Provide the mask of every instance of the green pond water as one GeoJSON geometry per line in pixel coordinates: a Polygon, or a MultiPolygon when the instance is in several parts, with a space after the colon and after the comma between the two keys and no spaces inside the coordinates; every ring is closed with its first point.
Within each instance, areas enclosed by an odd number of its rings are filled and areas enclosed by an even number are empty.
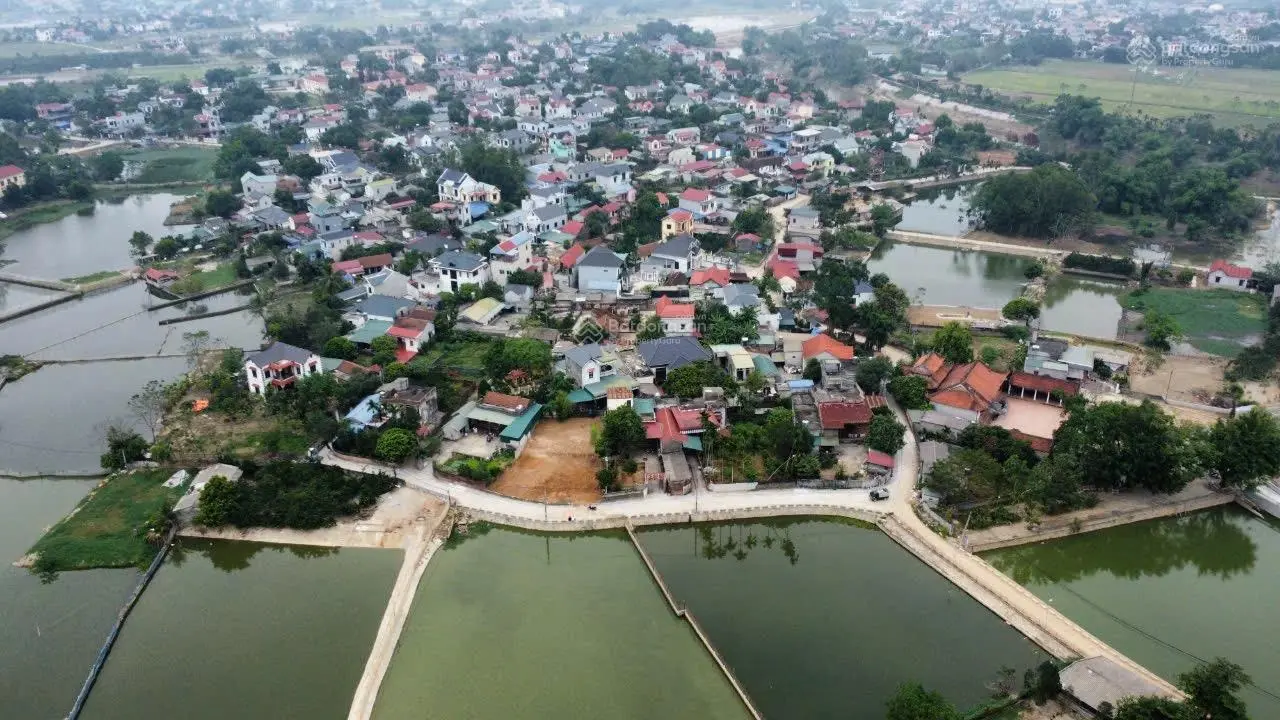
{"type": "Polygon", "coordinates": [[[167,560],[127,621],[84,710],[85,719],[114,718],[246,718],[346,718],[403,554],[399,551],[375,549],[336,549],[187,540],[167,560]]]}
{"type": "Polygon", "coordinates": [[[120,607],[136,581],[137,573],[131,570],[96,570],[62,574],[53,582],[45,583],[25,569],[11,566],[49,526],[69,512],[96,483],[77,480],[0,480],[0,695],[0,718],[41,720],[65,717],[120,607]]]}
{"type": "Polygon", "coordinates": [[[646,530],[639,536],[676,598],[693,612],[766,718],[830,718],[882,720],[886,702],[900,683],[918,681],[965,708],[988,699],[987,686],[1005,665],[1021,673],[1047,657],[1017,632],[877,530],[860,528],[840,521],[815,519],[774,523],[746,523],[646,530]]]}
{"type": "Polygon", "coordinates": [[[451,549],[442,549],[428,565],[377,700],[374,715],[378,720],[485,718],[746,718],[742,704],[685,622],[674,617],[630,542],[621,534],[546,536],[494,528],[451,549]]]}
{"type": "Polygon", "coordinates": [[[983,557],[1116,649],[1171,681],[1199,661],[1223,656],[1243,666],[1255,682],[1242,693],[1254,718],[1280,718],[1280,643],[1277,638],[1280,585],[1280,523],[1255,517],[1233,506],[1178,517],[1133,524],[1043,543],[994,551],[983,557]]]}

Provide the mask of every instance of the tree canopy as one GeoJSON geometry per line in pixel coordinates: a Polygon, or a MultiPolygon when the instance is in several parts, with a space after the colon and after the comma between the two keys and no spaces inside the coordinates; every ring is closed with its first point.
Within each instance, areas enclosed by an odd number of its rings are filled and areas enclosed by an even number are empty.
{"type": "Polygon", "coordinates": [[[1140,488],[1160,493],[1174,493],[1185,487],[1200,472],[1200,459],[1187,431],[1177,425],[1173,418],[1149,400],[1144,400],[1140,405],[1106,402],[1072,408],[1067,419],[1054,434],[1054,454],[1067,456],[1074,460],[1091,486],[1105,490],[1123,490],[1140,488]]]}

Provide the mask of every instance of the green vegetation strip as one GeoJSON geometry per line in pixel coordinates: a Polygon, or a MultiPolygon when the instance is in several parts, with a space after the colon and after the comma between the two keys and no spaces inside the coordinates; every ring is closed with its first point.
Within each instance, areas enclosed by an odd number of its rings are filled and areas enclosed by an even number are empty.
{"type": "Polygon", "coordinates": [[[1270,71],[1246,69],[1214,68],[1199,69],[1188,83],[1177,70],[1168,70],[1157,76],[1144,74],[1131,65],[1088,62],[1048,61],[1039,66],[977,71],[964,76],[965,81],[1003,92],[1033,96],[1038,102],[1051,103],[1060,94],[1067,93],[1100,98],[1107,109],[1116,109],[1131,104],[1152,116],[1163,117],[1185,116],[1199,112],[1221,115],[1223,120],[1240,121],[1252,117],[1280,117],[1280,76],[1270,71]]]}
{"type": "Polygon", "coordinates": [[[73,284],[85,284],[92,283],[116,277],[120,275],[119,270],[104,270],[86,275],[62,278],[62,281],[73,284]]]}
{"type": "Polygon", "coordinates": [[[141,150],[122,154],[125,160],[146,163],[142,170],[130,180],[135,183],[147,184],[181,182],[201,182],[212,181],[214,177],[213,168],[217,155],[215,150],[197,147],[178,147],[174,148],[141,150]]]}
{"type": "Polygon", "coordinates": [[[182,494],[182,488],[166,488],[161,484],[172,474],[172,470],[152,470],[113,475],[88,494],[71,514],[57,523],[31,548],[30,552],[39,556],[33,568],[41,573],[98,568],[145,567],[155,553],[155,548],[148,543],[148,528],[160,525],[164,514],[182,494]]]}
{"type": "Polygon", "coordinates": [[[1247,340],[1261,336],[1266,330],[1266,300],[1260,294],[1218,289],[1204,290],[1160,288],[1133,291],[1121,297],[1121,304],[1127,309],[1141,312],[1153,310],[1173,318],[1181,332],[1190,344],[1202,351],[1221,356],[1234,356],[1247,340]]]}

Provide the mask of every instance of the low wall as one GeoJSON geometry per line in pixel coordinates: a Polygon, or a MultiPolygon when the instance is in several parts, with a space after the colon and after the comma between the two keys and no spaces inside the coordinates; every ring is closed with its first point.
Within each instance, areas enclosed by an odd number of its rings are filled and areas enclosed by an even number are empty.
{"type": "Polygon", "coordinates": [[[709,491],[720,493],[745,492],[755,490],[759,486],[759,482],[747,482],[745,483],[708,483],[707,486],[709,491]]]}
{"type": "Polygon", "coordinates": [[[578,520],[550,521],[533,519],[475,509],[463,508],[464,512],[472,518],[523,529],[548,532],[584,532],[625,528],[629,525],[636,526],[675,525],[693,523],[747,520],[776,517],[813,516],[844,517],[874,524],[879,522],[885,514],[846,507],[814,504],[797,506],[762,506],[722,510],[673,513],[658,513],[627,516],[601,516],[578,520]]]}
{"type": "Polygon", "coordinates": [[[763,717],[714,645],[691,611],[678,605],[658,570],[636,536],[633,528],[629,523],[626,527],[628,536],[648,571],[660,590],[676,617],[686,620],[708,653],[732,686],[752,718],[759,720],[763,717]]]}
{"type": "Polygon", "coordinates": [[[976,553],[1060,538],[1119,526],[1127,524],[1199,511],[1235,502],[1235,497],[1225,493],[1215,493],[1185,501],[1119,513],[1108,517],[1082,521],[1078,527],[1074,528],[1069,524],[1036,531],[1027,531],[1019,536],[999,539],[969,545],[967,549],[971,552],[976,553]]]}
{"type": "Polygon", "coordinates": [[[230,308],[191,315],[169,318],[158,321],[158,325],[163,326],[173,324],[181,323],[239,312],[251,308],[252,304],[242,304],[230,308]]]}
{"type": "Polygon", "coordinates": [[[30,306],[19,308],[15,310],[0,314],[0,323],[2,323],[36,313],[61,304],[77,299],[81,297],[81,293],[73,292],[64,295],[40,302],[30,306]]]}

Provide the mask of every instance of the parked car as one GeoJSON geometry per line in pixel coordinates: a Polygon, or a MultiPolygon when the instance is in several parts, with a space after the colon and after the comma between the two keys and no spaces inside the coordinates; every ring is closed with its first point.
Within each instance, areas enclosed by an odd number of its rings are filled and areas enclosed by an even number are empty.
{"type": "Polygon", "coordinates": [[[889,490],[886,488],[875,488],[870,491],[870,496],[871,500],[876,501],[888,500],[890,496],[889,490]]]}

